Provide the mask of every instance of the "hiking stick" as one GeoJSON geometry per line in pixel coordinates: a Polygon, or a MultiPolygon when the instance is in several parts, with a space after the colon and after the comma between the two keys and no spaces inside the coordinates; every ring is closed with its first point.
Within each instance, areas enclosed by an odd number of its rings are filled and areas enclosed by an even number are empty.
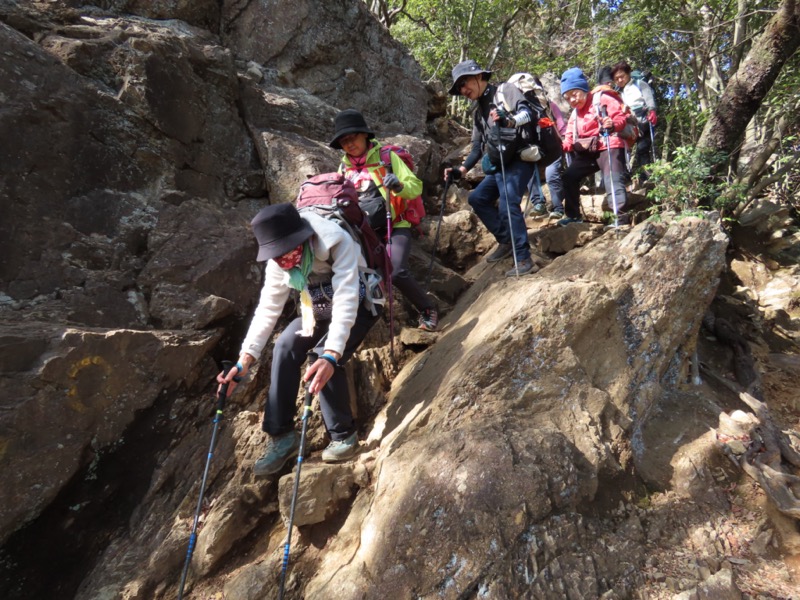
{"type": "MultiPolygon", "coordinates": [[[[209,472],[209,468],[216,442],[219,424],[222,417],[229,384],[225,383],[220,385],[218,392],[217,407],[213,424],[212,436],[200,488],[198,502],[196,509],[186,557],[179,588],[178,600],[182,600],[186,581],[190,564],[197,538],[197,532],[202,506],[203,497],[209,472]]],[[[234,365],[232,361],[222,361],[224,377],[234,365]]]]}
{"type": "MultiPolygon", "coordinates": [[[[618,212],[615,188],[614,186],[613,169],[613,159],[610,146],[610,136],[608,130],[601,127],[601,131],[604,138],[608,153],[609,167],[609,183],[611,188],[612,204],[615,221],[614,227],[618,229],[618,212]]],[[[600,107],[600,115],[603,119],[607,117],[607,110],[606,106],[602,105],[600,107]]]]}
{"type": "MultiPolygon", "coordinates": [[[[301,467],[303,461],[307,432],[308,420],[312,411],[312,404],[313,396],[309,390],[310,382],[306,388],[302,419],[302,425],[300,443],[297,459],[297,470],[295,478],[293,493],[290,508],[290,514],[286,542],[284,546],[284,552],[280,579],[278,599],[283,600],[284,596],[285,581],[288,568],[293,524],[299,488],[301,467]]],[[[313,357],[316,361],[316,354],[312,352],[308,355],[310,361],[313,357]]]]}
{"type": "Polygon", "coordinates": [[[432,275],[435,255],[438,244],[443,216],[445,208],[448,189],[453,179],[452,175],[453,171],[451,171],[445,181],[445,185],[441,201],[439,217],[433,247],[431,254],[431,261],[427,273],[425,287],[424,289],[426,294],[428,293],[432,275]]]}
{"type": "Polygon", "coordinates": [[[647,122],[649,123],[649,127],[651,143],[651,149],[652,159],[654,163],[656,160],[656,149],[654,141],[654,127],[651,123],[647,122]]]}
{"type": "Polygon", "coordinates": [[[392,275],[393,265],[391,265],[392,255],[392,230],[391,197],[390,189],[384,188],[386,192],[385,202],[386,208],[387,230],[387,239],[386,250],[390,265],[389,273],[387,277],[388,296],[389,304],[389,318],[390,340],[390,354],[393,362],[395,357],[394,348],[394,332],[393,309],[393,296],[392,275]]]}
{"type": "Polygon", "coordinates": [[[503,193],[505,196],[509,226],[509,233],[512,249],[516,277],[519,278],[519,270],[517,254],[513,232],[511,213],[510,208],[507,191],[503,154],[503,147],[502,140],[500,136],[500,126],[499,122],[495,122],[495,126],[498,139],[498,148],[500,157],[501,169],[501,173],[503,184],[503,193]]]}

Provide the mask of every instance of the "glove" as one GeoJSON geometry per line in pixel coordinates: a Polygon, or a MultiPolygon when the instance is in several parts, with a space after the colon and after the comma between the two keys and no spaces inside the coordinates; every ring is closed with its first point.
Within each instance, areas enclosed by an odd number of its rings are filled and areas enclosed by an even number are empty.
{"type": "Polygon", "coordinates": [[[454,167],[448,172],[447,181],[448,184],[461,179],[462,174],[460,168],[454,167]]]}
{"type": "Polygon", "coordinates": [[[497,107],[496,111],[498,118],[498,124],[502,127],[507,127],[514,126],[514,120],[506,110],[502,107],[497,107]]]}
{"type": "Polygon", "coordinates": [[[650,110],[647,116],[647,120],[649,121],[652,126],[656,126],[657,122],[657,115],[655,110],[650,110]]]}
{"type": "Polygon", "coordinates": [[[384,187],[393,192],[398,193],[402,191],[404,187],[402,183],[394,173],[389,173],[384,177],[383,182],[384,187]]]}

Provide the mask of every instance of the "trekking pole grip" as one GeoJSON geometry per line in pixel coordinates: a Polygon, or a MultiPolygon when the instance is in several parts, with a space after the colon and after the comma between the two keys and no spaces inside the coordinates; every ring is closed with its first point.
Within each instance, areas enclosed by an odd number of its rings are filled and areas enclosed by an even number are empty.
{"type": "MultiPolygon", "coordinates": [[[[218,413],[221,412],[224,406],[228,391],[229,383],[221,384],[218,394],[218,398],[217,409],[218,413]]],[[[223,377],[227,376],[228,372],[236,365],[232,361],[224,360],[222,361],[223,373],[223,377]]]]}

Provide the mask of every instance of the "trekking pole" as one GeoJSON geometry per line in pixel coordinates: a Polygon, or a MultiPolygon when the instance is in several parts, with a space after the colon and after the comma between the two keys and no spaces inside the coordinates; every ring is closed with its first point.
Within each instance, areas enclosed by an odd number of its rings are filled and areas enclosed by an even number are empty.
{"type": "MultiPolygon", "coordinates": [[[[288,568],[293,524],[300,480],[300,474],[304,453],[307,433],[308,421],[312,411],[312,404],[313,396],[309,390],[310,383],[306,385],[305,399],[303,410],[301,436],[297,459],[297,470],[295,478],[293,493],[290,508],[290,513],[286,543],[285,542],[279,588],[278,600],[283,600],[284,596],[285,581],[288,568]]],[[[318,356],[312,352],[308,354],[309,359],[318,356]]]]}
{"type": "Polygon", "coordinates": [[[498,148],[500,157],[501,169],[501,173],[503,184],[503,193],[505,196],[509,226],[509,232],[511,243],[516,277],[519,278],[519,271],[517,254],[513,231],[511,214],[507,191],[503,154],[503,146],[500,134],[500,127],[499,122],[495,122],[495,126],[498,139],[498,148]]]}
{"type": "Polygon", "coordinates": [[[457,170],[451,170],[446,179],[441,203],[439,217],[433,247],[431,254],[431,261],[428,270],[424,289],[426,294],[428,293],[432,276],[432,272],[436,250],[437,249],[446,201],[448,189],[453,180],[460,177],[460,171],[456,169],[457,170]],[[457,172],[458,176],[453,175],[457,172]]]}
{"type": "MultiPolygon", "coordinates": [[[[613,159],[610,146],[610,136],[608,130],[604,128],[601,128],[601,132],[604,138],[608,153],[609,165],[609,183],[611,188],[612,204],[615,222],[614,225],[615,229],[618,229],[618,212],[616,195],[613,177],[613,159]]],[[[607,117],[607,108],[603,105],[599,105],[600,115],[603,119],[607,117]]]]}
{"type": "Polygon", "coordinates": [[[656,156],[656,149],[654,139],[654,128],[653,124],[648,122],[649,123],[649,127],[651,143],[651,150],[653,162],[657,161],[656,156]]]}
{"type": "Polygon", "coordinates": [[[386,208],[387,230],[387,239],[386,250],[390,265],[387,281],[389,306],[390,351],[393,363],[395,358],[394,347],[394,332],[393,309],[393,297],[392,274],[393,266],[391,265],[392,255],[392,230],[391,197],[390,189],[384,188],[386,192],[385,202],[386,208]]]}
{"type": "MultiPolygon", "coordinates": [[[[198,503],[196,509],[186,557],[179,588],[178,596],[178,600],[182,600],[186,581],[190,564],[197,538],[197,532],[202,506],[203,497],[209,472],[209,468],[216,442],[219,424],[223,415],[223,410],[227,394],[229,384],[225,383],[220,385],[217,402],[217,407],[213,424],[212,436],[210,445],[200,487],[198,503]]],[[[224,377],[234,365],[232,361],[222,361],[224,377]]]]}

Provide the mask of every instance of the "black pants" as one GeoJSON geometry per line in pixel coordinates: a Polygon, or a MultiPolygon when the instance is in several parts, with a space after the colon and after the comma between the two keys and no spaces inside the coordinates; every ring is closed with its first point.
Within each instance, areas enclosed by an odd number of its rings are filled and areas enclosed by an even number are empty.
{"type": "Polygon", "coordinates": [[[397,228],[392,230],[391,243],[392,283],[417,310],[421,312],[426,309],[434,308],[434,303],[415,279],[408,268],[408,259],[411,251],[412,235],[410,228],[397,228]]]}
{"type": "Polygon", "coordinates": [[[612,212],[614,208],[614,200],[616,200],[616,208],[620,224],[626,224],[630,221],[625,211],[626,199],[625,183],[627,170],[625,156],[625,150],[620,148],[611,148],[611,160],[609,160],[609,152],[606,148],[596,155],[582,155],[574,153],[570,164],[563,176],[566,216],[573,218],[580,218],[580,185],[583,178],[601,170],[606,192],[606,201],[612,212]],[[614,194],[610,193],[613,188],[614,194]]]}
{"type": "MultiPolygon", "coordinates": [[[[299,317],[292,321],[278,338],[274,347],[271,370],[271,379],[262,427],[263,431],[273,436],[289,432],[294,428],[294,419],[296,412],[296,400],[304,365],[307,361],[307,353],[313,349],[317,354],[323,354],[324,342],[330,321],[316,323],[312,336],[304,337],[296,334],[302,329],[302,321],[299,317]]],[[[332,376],[320,393],[320,406],[324,422],[332,440],[341,441],[350,436],[356,429],[350,406],[349,391],[343,366],[351,357],[381,314],[381,307],[377,307],[378,315],[374,316],[361,304],[341,358],[332,376]]]]}

